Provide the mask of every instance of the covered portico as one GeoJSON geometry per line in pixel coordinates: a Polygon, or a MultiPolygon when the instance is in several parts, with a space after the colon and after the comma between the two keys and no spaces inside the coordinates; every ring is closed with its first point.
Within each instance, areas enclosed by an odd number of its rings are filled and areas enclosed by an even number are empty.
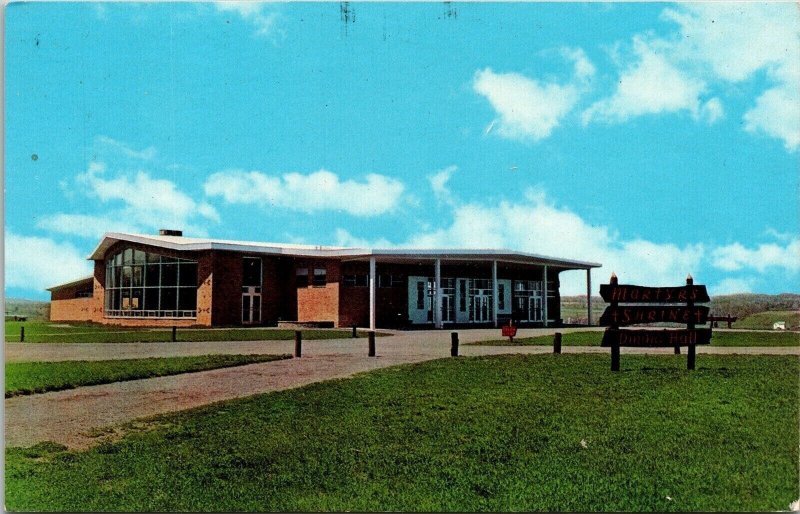
{"type": "Polygon", "coordinates": [[[558,321],[557,316],[552,316],[550,304],[558,305],[560,298],[558,290],[558,273],[570,270],[586,270],[587,304],[587,323],[592,324],[591,303],[591,269],[601,265],[597,263],[562,259],[532,254],[499,250],[372,250],[369,254],[350,257],[345,261],[369,261],[368,283],[369,291],[369,328],[376,329],[379,316],[378,278],[385,270],[392,271],[401,266],[406,270],[409,302],[408,306],[409,316],[413,318],[415,290],[419,289],[419,308],[429,313],[428,324],[441,329],[448,323],[464,321],[497,327],[502,320],[511,319],[540,323],[545,327],[558,321]]]}

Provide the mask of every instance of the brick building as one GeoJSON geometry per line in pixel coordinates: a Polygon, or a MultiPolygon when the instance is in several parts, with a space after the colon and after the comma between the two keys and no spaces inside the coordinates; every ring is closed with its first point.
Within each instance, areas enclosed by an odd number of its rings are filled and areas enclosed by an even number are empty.
{"type": "Polygon", "coordinates": [[[88,277],[51,288],[51,321],[91,321],[105,324],[186,326],[273,325],[281,321],[313,322],[336,326],[403,327],[496,326],[512,319],[519,325],[546,326],[560,323],[559,273],[569,270],[586,270],[588,292],[591,284],[591,269],[599,264],[503,250],[468,250],[364,249],[187,238],[178,231],[162,230],[159,236],[108,232],[88,258],[94,261],[94,274],[88,277]]]}

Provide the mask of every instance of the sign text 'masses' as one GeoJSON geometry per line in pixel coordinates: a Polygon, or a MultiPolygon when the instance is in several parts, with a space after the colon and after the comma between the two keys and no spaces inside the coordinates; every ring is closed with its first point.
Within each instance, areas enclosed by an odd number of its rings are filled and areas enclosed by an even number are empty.
{"type": "Polygon", "coordinates": [[[705,285],[691,285],[676,287],[648,287],[632,285],[602,284],[600,288],[601,296],[605,302],[632,303],[684,303],[688,302],[703,303],[710,301],[705,285]]]}
{"type": "Polygon", "coordinates": [[[670,306],[608,306],[602,315],[599,321],[600,326],[620,326],[638,324],[664,322],[681,323],[706,324],[710,308],[703,306],[690,307],[670,306]]]}
{"type": "Polygon", "coordinates": [[[664,347],[687,346],[695,344],[709,344],[712,336],[711,329],[677,330],[619,330],[609,329],[603,335],[602,346],[606,347],[616,345],[630,347],[664,347]]]}

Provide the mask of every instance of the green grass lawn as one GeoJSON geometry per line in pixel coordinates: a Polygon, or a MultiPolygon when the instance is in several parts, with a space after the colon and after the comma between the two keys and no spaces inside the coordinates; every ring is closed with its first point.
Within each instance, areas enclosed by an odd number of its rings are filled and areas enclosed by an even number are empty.
{"type": "Polygon", "coordinates": [[[201,356],[108,360],[100,361],[19,362],[5,363],[5,397],[68,389],[83,386],[192,372],[290,358],[290,355],[207,355],[201,356]]]}
{"type": "MultiPolygon", "coordinates": [[[[25,342],[102,343],[129,342],[171,342],[171,329],[162,329],[122,327],[85,323],[73,323],[66,324],[36,321],[17,322],[13,321],[5,321],[5,341],[10,342],[20,342],[20,326],[25,326],[25,342]]],[[[235,341],[258,340],[286,340],[294,338],[295,329],[235,328],[226,329],[184,328],[177,328],[177,341],[235,341]]],[[[322,339],[349,338],[352,330],[329,329],[302,329],[303,339],[322,339]]],[[[366,331],[358,331],[357,336],[367,337],[366,331]]],[[[378,336],[385,335],[377,332],[378,336]]]]}
{"type": "Polygon", "coordinates": [[[786,329],[797,329],[800,325],[800,312],[796,311],[767,311],[750,315],[734,323],[733,326],[739,329],[759,329],[772,330],[774,322],[781,321],[786,323],[786,329]]]}
{"type": "Polygon", "coordinates": [[[798,496],[798,381],[800,360],[789,356],[701,356],[696,372],[685,371],[685,356],[624,356],[621,373],[610,373],[607,356],[570,354],[446,359],[386,369],[335,381],[223,403],[158,418],[120,439],[84,452],[72,452],[52,443],[6,451],[6,506],[9,510],[124,511],[517,511],[652,511],[785,510],[798,496]]]}
{"type": "MultiPolygon", "coordinates": [[[[714,331],[711,342],[711,346],[728,346],[732,347],[743,346],[800,346],[800,334],[787,332],[772,332],[768,333],[758,332],[730,332],[714,331]]],[[[562,337],[562,346],[600,346],[603,335],[603,331],[595,331],[591,332],[576,332],[564,333],[562,337]]],[[[553,346],[553,335],[523,338],[514,338],[513,344],[506,338],[488,341],[482,341],[466,344],[487,346],[504,345],[520,346],[527,345],[534,345],[553,346]]]]}

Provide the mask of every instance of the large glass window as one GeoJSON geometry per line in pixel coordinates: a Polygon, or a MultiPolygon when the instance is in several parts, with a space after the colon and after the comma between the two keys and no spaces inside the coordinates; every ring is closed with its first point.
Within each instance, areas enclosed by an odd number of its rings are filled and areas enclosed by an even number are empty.
{"type": "Polygon", "coordinates": [[[256,257],[244,257],[242,262],[243,266],[243,278],[242,287],[261,287],[262,281],[262,263],[260,258],[256,257]]]}
{"type": "Polygon", "coordinates": [[[130,248],[126,248],[107,258],[106,265],[105,316],[110,317],[181,318],[186,317],[195,318],[197,310],[197,294],[198,270],[196,261],[172,257],[130,248]]]}

